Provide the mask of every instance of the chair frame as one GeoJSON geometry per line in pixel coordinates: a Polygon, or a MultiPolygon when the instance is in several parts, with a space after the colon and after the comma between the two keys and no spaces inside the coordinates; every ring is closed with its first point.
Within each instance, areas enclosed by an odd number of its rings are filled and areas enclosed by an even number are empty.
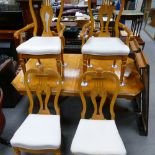
{"type": "MultiPolygon", "coordinates": [[[[26,72],[24,76],[24,79],[25,85],[30,102],[29,107],[29,111],[28,109],[29,114],[33,112],[34,102],[33,98],[32,93],[36,92],[36,94],[38,98],[40,106],[40,108],[38,114],[46,115],[51,113],[50,112],[47,106],[51,93],[51,88],[56,88],[57,91],[56,92],[54,100],[54,107],[57,115],[61,114],[60,113],[60,110],[58,104],[58,98],[60,94],[62,87],[62,80],[60,76],[56,71],[49,69],[45,70],[42,68],[38,70],[36,69],[31,69],[26,72]],[[36,75],[38,79],[37,84],[32,88],[30,88],[30,85],[28,81],[28,78],[30,74],[36,75]],[[52,87],[51,85],[49,86],[47,82],[48,80],[51,76],[56,77],[58,83],[54,86],[52,87]],[[45,100],[43,102],[42,94],[46,95],[45,96],[45,100]]],[[[50,153],[52,152],[56,154],[57,155],[61,155],[61,153],[60,148],[55,150],[55,149],[36,150],[34,150],[17,147],[13,147],[14,151],[16,155],[20,155],[23,150],[23,152],[36,153],[50,153]]],[[[35,80],[36,82],[36,79],[35,80]]]]}
{"type": "MultiPolygon", "coordinates": [[[[43,25],[43,29],[42,36],[46,37],[46,36],[50,37],[55,36],[59,36],[61,40],[61,52],[60,54],[56,54],[38,55],[20,54],[18,54],[19,62],[22,68],[24,75],[26,71],[25,60],[25,59],[34,58],[38,59],[39,64],[41,64],[41,63],[40,59],[53,58],[55,58],[57,62],[57,67],[58,71],[62,77],[63,79],[64,75],[63,71],[64,63],[63,57],[64,49],[64,40],[63,33],[65,29],[65,28],[64,24],[60,23],[64,5],[64,0],[61,0],[61,6],[57,22],[56,26],[57,28],[57,33],[53,31],[50,30],[51,22],[53,15],[53,11],[50,4],[50,0],[44,0],[44,4],[43,2],[40,11],[40,13],[43,25]],[[48,11],[49,17],[48,22],[47,24],[45,18],[44,20],[45,15],[48,11]]],[[[20,43],[24,42],[23,41],[23,37],[22,34],[29,30],[33,28],[33,36],[37,36],[37,30],[38,28],[37,21],[33,7],[33,0],[29,0],[29,4],[30,12],[32,16],[33,22],[29,24],[23,28],[15,32],[14,35],[15,39],[20,39],[20,43]]]]}
{"type": "MultiPolygon", "coordinates": [[[[115,9],[115,8],[112,3],[105,1],[104,2],[101,6],[100,10],[99,11],[99,18],[101,26],[101,31],[94,33],[94,20],[91,8],[91,0],[88,0],[88,6],[90,17],[90,21],[84,25],[80,34],[80,36],[82,40],[82,47],[88,39],[92,36],[94,35],[96,37],[109,37],[110,35],[108,28],[110,21],[111,17],[112,19],[113,12],[115,9]],[[102,16],[104,15],[102,14],[107,14],[108,16],[107,22],[106,23],[104,27],[102,16]],[[90,30],[87,37],[86,36],[88,29],[90,30]]],[[[125,71],[127,58],[128,56],[117,55],[117,56],[110,55],[108,56],[97,55],[87,54],[83,54],[83,73],[86,72],[87,68],[87,66],[90,66],[90,60],[92,59],[109,60],[109,59],[114,60],[113,65],[114,67],[116,63],[116,60],[121,60],[122,62],[121,67],[120,82],[122,86],[123,84],[123,79],[125,71]]],[[[126,39],[126,43],[129,47],[129,41],[133,39],[133,35],[132,33],[126,26],[119,22],[124,6],[125,0],[122,0],[122,2],[120,10],[118,16],[116,17],[115,24],[115,36],[118,37],[119,37],[119,28],[120,28],[124,29],[127,33],[128,35],[126,39]]]]}
{"type": "MultiPolygon", "coordinates": [[[[119,93],[120,83],[119,79],[116,74],[113,73],[108,71],[105,72],[100,69],[95,70],[97,71],[88,71],[83,74],[80,78],[78,85],[79,85],[79,91],[82,102],[82,107],[81,118],[85,118],[85,117],[87,106],[85,97],[87,93],[89,93],[93,104],[94,110],[94,112],[91,118],[92,119],[100,120],[104,120],[105,118],[103,113],[102,112],[103,107],[105,103],[106,99],[108,95],[108,93],[104,87],[104,84],[103,79],[106,78],[106,79],[111,78],[115,80],[115,89],[111,92],[110,92],[111,97],[110,108],[111,119],[115,119],[114,105],[118,94],[119,93]],[[89,86],[89,82],[88,85],[89,88],[88,88],[81,86],[83,79],[86,79],[86,76],[90,76],[92,78],[93,84],[89,86]],[[96,97],[101,97],[101,98],[99,106],[99,110],[97,104],[96,97]]],[[[110,85],[109,87],[111,87],[110,85]]]]}

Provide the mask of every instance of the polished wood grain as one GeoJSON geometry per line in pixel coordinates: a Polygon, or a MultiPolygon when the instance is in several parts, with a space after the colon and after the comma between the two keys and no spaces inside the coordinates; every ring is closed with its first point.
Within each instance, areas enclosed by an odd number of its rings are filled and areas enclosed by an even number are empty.
{"type": "MultiPolygon", "coordinates": [[[[51,28],[51,23],[53,16],[54,18],[53,10],[50,4],[50,2],[49,0],[44,0],[41,6],[40,13],[40,14],[43,26],[43,29],[42,36],[46,37],[46,36],[50,37],[55,36],[59,36],[61,40],[61,52],[60,54],[56,54],[38,55],[34,55],[22,54],[18,54],[20,64],[24,73],[26,72],[25,60],[29,58],[34,58],[38,59],[39,64],[40,62],[39,58],[40,59],[49,58],[54,58],[58,61],[56,61],[57,65],[57,69],[60,74],[62,77],[63,78],[63,73],[64,62],[63,58],[64,44],[64,39],[63,34],[65,27],[62,23],[60,23],[61,18],[63,10],[64,4],[64,0],[61,0],[61,5],[59,14],[56,26],[57,28],[57,32],[51,31],[50,26],[51,28]]],[[[37,20],[33,6],[33,0],[29,0],[29,5],[30,11],[32,18],[33,22],[29,24],[23,28],[15,32],[14,36],[16,39],[20,39],[20,43],[23,43],[23,39],[22,37],[23,33],[24,33],[30,29],[33,29],[33,36],[35,36],[37,35],[38,25],[37,20]]]]}
{"type": "MultiPolygon", "coordinates": [[[[56,115],[60,115],[60,111],[58,103],[58,99],[61,91],[62,85],[62,81],[61,77],[58,72],[51,69],[46,69],[42,67],[38,68],[40,69],[30,69],[25,73],[24,78],[25,89],[26,89],[28,97],[30,102],[28,111],[29,113],[33,113],[34,101],[35,101],[33,95],[35,93],[38,99],[40,107],[38,111],[38,114],[46,115],[50,115],[50,110],[49,112],[48,106],[49,100],[53,89],[56,91],[53,104],[55,109],[56,115]],[[30,75],[32,77],[32,76],[35,77],[35,81],[32,79],[33,80],[29,80],[30,75]],[[52,79],[52,82],[49,81],[52,79]],[[54,81],[55,79],[55,82],[53,82],[54,81]],[[43,94],[45,95],[42,95],[43,94]]],[[[61,153],[60,148],[58,149],[45,149],[47,148],[40,150],[34,150],[26,148],[14,147],[13,148],[16,155],[20,155],[22,151],[23,152],[26,152],[38,154],[43,153],[50,153],[52,152],[56,154],[56,155],[60,155],[61,153]]]]}
{"type": "Polygon", "coordinates": [[[92,104],[93,102],[94,111],[92,115],[91,119],[103,120],[106,119],[103,113],[103,107],[105,103],[107,98],[110,98],[110,108],[109,112],[110,110],[111,119],[115,119],[115,114],[114,109],[115,101],[116,101],[120,86],[120,82],[118,77],[115,73],[107,71],[104,72],[103,70],[99,68],[94,71],[88,71],[83,74],[80,78],[79,83],[80,96],[82,101],[83,108],[81,114],[81,118],[85,118],[85,117],[87,106],[85,95],[86,95],[86,91],[89,92],[91,98],[92,104]],[[89,82],[87,86],[88,87],[83,87],[81,84],[84,79],[87,79],[89,82]],[[98,107],[97,97],[101,97],[100,98],[99,106],[98,107]],[[108,84],[111,83],[110,85],[108,84]]]}
{"type": "MultiPolygon", "coordinates": [[[[68,65],[64,70],[64,82],[62,86],[62,88],[61,95],[66,96],[79,96],[79,92],[78,83],[79,79],[82,74],[82,65],[83,67],[82,60],[82,55],[80,54],[64,54],[64,60],[68,65]]],[[[139,74],[135,66],[135,61],[129,58],[128,58],[126,66],[125,76],[124,77],[124,82],[127,84],[121,88],[120,86],[119,97],[129,98],[132,98],[139,94],[143,89],[143,83],[139,74]]],[[[111,71],[120,76],[120,73],[121,61],[118,61],[118,68],[112,68],[111,66],[112,60],[92,60],[91,63],[94,67],[93,68],[89,68],[88,71],[94,70],[95,69],[99,67],[103,69],[103,71],[111,71]]],[[[23,82],[23,73],[21,70],[20,72],[15,78],[12,82],[13,86],[22,94],[25,94],[26,90],[26,89],[23,82]]],[[[54,59],[43,59],[45,60],[41,60],[42,64],[45,68],[54,68],[56,71],[56,64],[54,59]]],[[[30,59],[26,65],[27,69],[35,69],[37,60],[35,59],[30,59]]],[[[31,76],[30,79],[31,81],[31,76]]]]}
{"type": "MultiPolygon", "coordinates": [[[[133,35],[131,31],[124,25],[120,23],[119,22],[120,19],[124,8],[125,0],[122,0],[121,2],[121,6],[118,14],[116,18],[114,20],[113,15],[113,14],[115,10],[115,7],[112,2],[105,0],[101,6],[100,7],[98,12],[99,16],[100,26],[100,30],[96,32],[94,32],[95,30],[94,25],[95,21],[93,15],[91,7],[91,0],[88,0],[88,6],[90,18],[90,21],[86,24],[84,25],[81,33],[80,34],[80,35],[82,39],[82,47],[86,41],[92,36],[99,37],[109,37],[111,36],[111,32],[109,31],[110,21],[112,18],[114,21],[113,20],[114,24],[115,37],[119,37],[119,28],[123,28],[127,33],[129,35],[127,35],[125,43],[129,46],[129,43],[132,38],[133,40],[133,35]],[[107,19],[106,21],[103,21],[103,19],[104,16],[108,18],[107,19]],[[86,35],[87,33],[87,37],[86,35]]],[[[124,77],[124,73],[126,66],[127,56],[121,55],[110,55],[106,56],[101,54],[102,55],[96,55],[94,50],[94,54],[83,54],[83,73],[87,71],[87,66],[90,66],[90,60],[95,59],[99,59],[108,60],[106,59],[114,60],[113,62],[113,66],[117,65],[116,64],[116,60],[121,60],[122,62],[121,68],[120,81],[121,85],[124,85],[123,79],[124,77]]],[[[110,46],[109,48],[111,48],[110,46]]],[[[104,51],[103,52],[104,54],[104,51]]]]}

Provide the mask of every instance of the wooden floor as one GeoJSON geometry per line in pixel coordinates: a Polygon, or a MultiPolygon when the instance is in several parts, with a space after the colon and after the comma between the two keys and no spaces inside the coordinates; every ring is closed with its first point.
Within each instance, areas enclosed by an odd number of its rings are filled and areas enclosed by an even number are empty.
{"type": "MultiPolygon", "coordinates": [[[[62,96],[77,96],[79,91],[78,90],[78,80],[80,76],[82,73],[82,55],[80,54],[64,54],[64,60],[67,65],[64,70],[64,75],[65,75],[62,92],[61,93],[62,96]]],[[[124,79],[125,85],[120,87],[119,97],[127,98],[131,98],[134,97],[140,93],[143,89],[143,84],[140,77],[138,72],[137,71],[133,60],[129,58],[127,62],[127,65],[124,79]]],[[[111,71],[115,73],[119,76],[120,76],[120,61],[117,61],[118,68],[113,68],[111,67],[113,62],[110,60],[91,60],[91,64],[94,66],[91,68],[89,68],[89,70],[94,69],[99,67],[106,71],[111,71]]],[[[19,73],[12,82],[12,84],[21,94],[25,94],[25,89],[23,81],[23,74],[21,70],[19,73]]],[[[56,63],[54,59],[45,59],[41,61],[44,67],[56,69],[56,63]]],[[[30,59],[27,64],[27,69],[34,68],[36,68],[36,60],[34,59],[30,59]]],[[[31,77],[30,80],[32,80],[31,77]]]]}

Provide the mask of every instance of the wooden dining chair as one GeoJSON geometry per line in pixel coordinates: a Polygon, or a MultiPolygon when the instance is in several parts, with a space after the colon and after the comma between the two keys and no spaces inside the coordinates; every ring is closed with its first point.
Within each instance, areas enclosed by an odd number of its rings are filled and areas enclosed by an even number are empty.
{"type": "Polygon", "coordinates": [[[116,68],[116,60],[120,60],[122,61],[120,75],[120,81],[121,85],[124,85],[123,80],[124,73],[125,71],[127,58],[130,51],[129,46],[129,41],[133,36],[131,32],[126,26],[119,22],[122,12],[124,8],[124,0],[121,1],[121,5],[118,16],[114,19],[113,14],[115,9],[115,5],[110,1],[105,0],[101,6],[100,7],[98,13],[100,26],[100,30],[96,32],[95,31],[94,23],[96,22],[94,19],[91,7],[91,0],[88,0],[88,6],[90,17],[90,21],[84,25],[80,35],[82,39],[82,47],[81,51],[83,56],[83,73],[87,71],[87,67],[91,67],[90,62],[91,59],[110,60],[114,60],[112,66],[116,68]],[[128,35],[126,41],[126,45],[119,37],[119,28],[120,28],[124,29],[127,33],[128,35]],[[110,24],[115,25],[110,27],[110,24]],[[112,32],[109,31],[111,30],[112,32]]]}
{"type": "Polygon", "coordinates": [[[40,11],[41,21],[42,19],[43,29],[42,36],[37,36],[37,28],[38,30],[37,20],[33,6],[33,0],[29,0],[29,5],[30,11],[33,21],[32,23],[17,31],[16,31],[14,35],[16,39],[20,38],[21,44],[16,48],[18,55],[20,64],[24,73],[26,72],[25,61],[26,59],[30,58],[34,58],[38,59],[39,64],[41,63],[40,59],[43,59],[52,58],[56,59],[58,72],[63,76],[63,72],[64,62],[63,57],[64,43],[64,39],[63,34],[65,27],[62,23],[60,23],[62,13],[64,4],[64,0],[61,0],[61,6],[56,26],[57,30],[57,32],[53,31],[51,31],[51,27],[52,19],[54,16],[53,10],[51,5],[50,0],[43,0],[42,5],[40,11]],[[22,34],[31,29],[33,29],[33,37],[24,42],[23,43],[22,34]]]}
{"type": "Polygon", "coordinates": [[[60,115],[60,111],[58,103],[58,98],[60,94],[62,85],[62,80],[58,72],[48,69],[44,70],[43,68],[41,69],[31,69],[26,72],[25,73],[24,79],[25,85],[29,99],[30,102],[28,111],[29,113],[27,117],[21,125],[17,130],[10,141],[16,155],[21,155],[21,152],[38,153],[49,153],[53,152],[57,155],[61,154],[60,148],[61,144],[61,136],[60,115]],[[56,94],[55,95],[53,103],[54,108],[48,109],[48,103],[52,104],[51,99],[49,103],[49,101],[51,94],[56,94]],[[36,105],[41,105],[37,113],[37,108],[35,108],[36,105]],[[35,98],[33,94],[35,94],[36,98],[35,98]],[[31,80],[27,80],[31,78],[31,80]],[[38,100],[36,100],[37,97],[38,100]]]}
{"type": "Polygon", "coordinates": [[[114,120],[115,118],[114,106],[119,90],[119,85],[120,87],[118,76],[111,72],[103,72],[102,70],[98,70],[96,71],[88,71],[83,74],[79,81],[79,89],[80,95],[82,102],[82,108],[81,117],[71,145],[71,152],[76,155],[82,154],[87,155],[124,155],[126,154],[126,150],[122,140],[120,136],[114,120]],[[90,119],[89,119],[87,114],[89,113],[88,110],[90,110],[88,107],[85,96],[87,95],[89,94],[91,99],[94,111],[90,119]],[[88,82],[87,88],[80,85],[84,77],[88,82]],[[110,104],[106,103],[105,102],[107,98],[110,102],[110,104]],[[100,101],[99,99],[98,97],[100,97],[100,101]],[[109,108],[109,113],[108,111],[109,108]]]}

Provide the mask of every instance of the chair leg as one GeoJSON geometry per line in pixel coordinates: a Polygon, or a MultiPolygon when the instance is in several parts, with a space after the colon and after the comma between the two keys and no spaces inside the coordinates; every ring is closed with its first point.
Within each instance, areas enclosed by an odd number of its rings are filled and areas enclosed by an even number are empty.
{"type": "Polygon", "coordinates": [[[15,153],[15,155],[21,155],[21,153],[19,149],[17,148],[13,148],[15,153]]]}
{"type": "Polygon", "coordinates": [[[64,79],[64,72],[63,68],[61,64],[61,60],[60,59],[56,59],[57,67],[58,72],[62,78],[63,81],[64,79]]]}
{"type": "Polygon", "coordinates": [[[87,59],[83,54],[83,72],[84,74],[87,70],[87,59]]]}
{"type": "Polygon", "coordinates": [[[127,59],[127,57],[123,57],[122,60],[121,68],[120,79],[120,84],[123,85],[123,79],[126,67],[127,59]]]}
{"type": "Polygon", "coordinates": [[[114,59],[112,67],[115,68],[117,68],[116,61],[116,59],[114,59]]]}
{"type": "Polygon", "coordinates": [[[61,151],[59,149],[56,153],[56,155],[61,155],[61,151]]]}
{"type": "Polygon", "coordinates": [[[19,62],[22,68],[23,72],[24,75],[26,71],[26,68],[25,63],[23,58],[21,58],[20,57],[19,62]]]}
{"type": "Polygon", "coordinates": [[[64,66],[64,64],[63,53],[61,53],[61,61],[63,68],[64,66]]]}
{"type": "Polygon", "coordinates": [[[90,66],[90,59],[88,59],[88,66],[90,66]]]}
{"type": "Polygon", "coordinates": [[[40,59],[36,59],[38,60],[37,64],[38,66],[42,64],[41,63],[40,59]]]}

